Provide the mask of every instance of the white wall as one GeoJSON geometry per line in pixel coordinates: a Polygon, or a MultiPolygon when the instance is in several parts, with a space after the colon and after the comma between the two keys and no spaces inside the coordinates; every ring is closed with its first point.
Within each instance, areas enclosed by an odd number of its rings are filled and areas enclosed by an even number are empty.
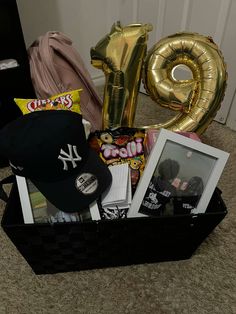
{"type": "Polygon", "coordinates": [[[17,3],[19,12],[26,45],[27,47],[39,36],[49,31],[61,31],[71,38],[77,50],[80,54],[92,76],[95,79],[100,77],[104,77],[103,72],[94,68],[90,63],[90,48],[95,45],[96,45],[99,40],[110,31],[111,25],[118,19],[116,7],[117,1],[115,0],[99,0],[99,2],[92,0],[24,0],[17,0],[17,3]]]}

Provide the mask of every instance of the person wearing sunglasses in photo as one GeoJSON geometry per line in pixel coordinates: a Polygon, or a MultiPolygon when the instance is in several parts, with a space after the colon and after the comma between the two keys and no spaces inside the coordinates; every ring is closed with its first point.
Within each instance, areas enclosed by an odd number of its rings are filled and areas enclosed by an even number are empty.
{"type": "Polygon", "coordinates": [[[165,214],[166,209],[171,200],[176,196],[176,187],[172,183],[173,179],[176,178],[180,168],[180,166],[178,162],[174,160],[170,159],[166,159],[160,163],[158,169],[157,175],[154,174],[150,182],[141,205],[139,212],[149,216],[157,216],[165,214]]]}

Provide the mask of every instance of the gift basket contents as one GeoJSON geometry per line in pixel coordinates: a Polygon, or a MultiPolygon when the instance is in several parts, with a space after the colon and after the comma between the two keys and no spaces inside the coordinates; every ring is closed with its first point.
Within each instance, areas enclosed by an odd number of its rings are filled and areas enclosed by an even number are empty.
{"type": "MultiPolygon", "coordinates": [[[[222,54],[211,38],[195,33],[178,33],[160,40],[147,52],[148,33],[153,29],[150,24],[133,24],[123,27],[118,21],[112,27],[110,32],[91,49],[91,64],[103,71],[106,79],[102,102],[87,70],[69,38],[60,32],[48,32],[29,47],[29,56],[32,80],[37,97],[33,99],[14,98],[15,103],[23,114],[5,126],[0,132],[0,150],[8,160],[16,180],[8,201],[2,223],[4,229],[16,244],[15,225],[22,233],[38,233],[45,232],[48,236],[53,230],[55,238],[63,229],[69,234],[90,230],[96,240],[107,236],[116,240],[116,252],[105,246],[100,254],[100,259],[91,264],[87,260],[86,265],[76,259],[77,269],[159,260],[157,253],[149,251],[145,259],[144,233],[150,241],[156,237],[166,236],[163,226],[172,233],[186,226],[185,239],[191,234],[193,243],[185,244],[190,248],[185,255],[182,249],[159,253],[162,260],[185,258],[203,240],[227,213],[217,185],[228,158],[228,153],[202,142],[201,135],[208,127],[220,106],[225,93],[227,74],[222,54]],[[176,112],[176,116],[167,122],[150,125],[134,126],[139,91],[141,80],[151,99],[160,105],[176,112]],[[177,80],[174,76],[174,70],[179,65],[185,65],[193,72],[190,80],[177,80]],[[194,219],[198,221],[195,236],[191,228],[194,219]],[[131,241],[134,236],[139,240],[139,248],[131,241]],[[218,217],[208,214],[213,212],[221,213],[218,217]],[[48,44],[51,50],[41,49],[48,44]],[[128,253],[132,243],[132,256],[128,253]],[[206,220],[209,226],[206,231],[206,220]]],[[[34,244],[30,243],[27,248],[17,242],[20,251],[37,268],[36,272],[53,272],[48,264],[39,270],[34,244]],[[34,253],[28,251],[32,245],[34,253]]],[[[80,247],[77,241],[74,249],[78,254],[80,247]]],[[[47,251],[47,256],[54,253],[47,251]]],[[[61,270],[73,269],[69,267],[61,270]]]]}

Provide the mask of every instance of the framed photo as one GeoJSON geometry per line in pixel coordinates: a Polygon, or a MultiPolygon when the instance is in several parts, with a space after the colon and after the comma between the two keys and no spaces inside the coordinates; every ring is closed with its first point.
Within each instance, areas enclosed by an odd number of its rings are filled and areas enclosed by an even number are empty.
{"type": "Polygon", "coordinates": [[[150,154],[143,174],[133,197],[132,203],[127,216],[132,217],[157,216],[164,215],[187,214],[196,214],[205,212],[229,156],[228,153],[200,142],[165,129],[161,129],[156,142],[150,154]]]}
{"type": "Polygon", "coordinates": [[[24,223],[45,223],[68,222],[77,222],[89,220],[93,220],[93,215],[97,214],[96,213],[94,208],[93,213],[89,208],[79,212],[67,213],[60,210],[47,200],[44,195],[40,192],[30,180],[20,176],[16,176],[17,185],[18,187],[21,204],[24,221],[24,223]]]}

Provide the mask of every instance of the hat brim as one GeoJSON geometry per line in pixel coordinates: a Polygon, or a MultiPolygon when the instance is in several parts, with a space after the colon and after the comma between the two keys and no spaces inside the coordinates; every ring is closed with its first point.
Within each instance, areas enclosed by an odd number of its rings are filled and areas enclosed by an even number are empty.
{"type": "Polygon", "coordinates": [[[78,173],[75,173],[69,177],[65,179],[57,181],[45,182],[35,180],[30,178],[33,183],[44,196],[53,204],[60,210],[67,212],[78,212],[89,207],[92,202],[99,198],[99,196],[109,188],[111,184],[112,180],[112,176],[107,166],[100,158],[95,151],[89,148],[88,158],[82,169],[80,169],[78,173]]]}

